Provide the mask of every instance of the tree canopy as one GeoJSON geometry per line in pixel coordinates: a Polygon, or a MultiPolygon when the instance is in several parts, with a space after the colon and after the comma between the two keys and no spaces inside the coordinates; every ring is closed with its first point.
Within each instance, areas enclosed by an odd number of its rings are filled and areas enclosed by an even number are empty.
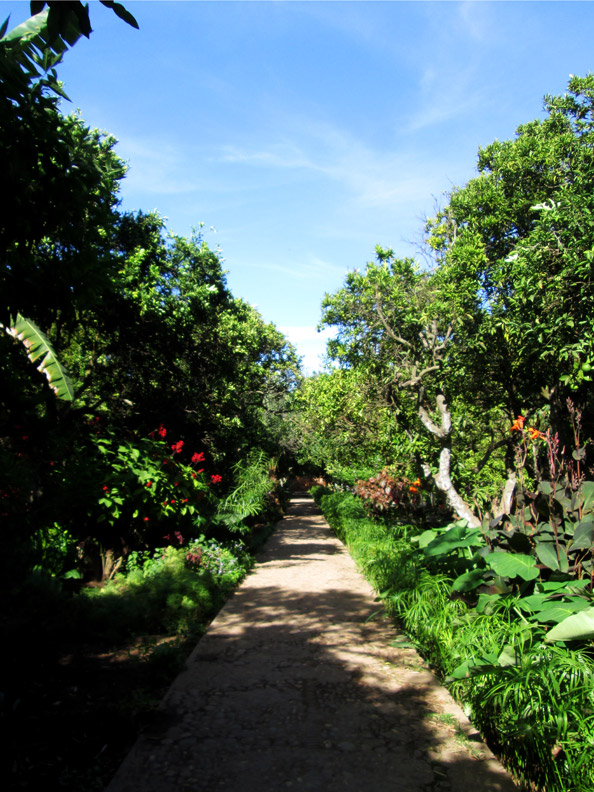
{"type": "MultiPolygon", "coordinates": [[[[384,462],[408,466],[411,476],[423,469],[428,479],[450,494],[449,465],[453,483],[470,505],[496,498],[514,465],[514,443],[509,428],[517,415],[529,416],[536,425],[548,428],[562,446],[572,442],[577,414],[585,437],[593,436],[591,381],[594,347],[592,256],[594,248],[592,196],[594,192],[593,117],[594,76],[572,77],[566,95],[545,98],[545,118],[519,126],[514,140],[495,142],[478,152],[478,176],[451,192],[445,205],[426,225],[426,247],[434,263],[428,268],[378,246],[375,260],[362,271],[350,272],[342,289],[324,298],[321,325],[337,328],[337,339],[328,343],[329,355],[340,367],[324,376],[338,384],[349,370],[359,395],[389,410],[394,426],[382,446],[384,462]]],[[[378,432],[370,442],[362,429],[350,429],[350,437],[368,449],[377,449],[378,432]]],[[[459,514],[470,515],[455,498],[449,503],[459,514]]],[[[334,421],[335,428],[345,421],[350,409],[345,405],[342,417],[334,421]]],[[[323,408],[327,383],[317,397],[323,408]]],[[[366,456],[360,448],[354,456],[366,456]]]]}

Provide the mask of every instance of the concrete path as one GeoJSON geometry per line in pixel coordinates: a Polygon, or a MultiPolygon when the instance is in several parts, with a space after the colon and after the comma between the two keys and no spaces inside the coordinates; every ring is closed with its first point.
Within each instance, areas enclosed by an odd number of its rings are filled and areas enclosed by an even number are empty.
{"type": "Polygon", "coordinates": [[[465,716],[412,649],[389,646],[399,633],[380,615],[369,619],[378,609],[373,592],[308,495],[294,497],[289,511],[267,544],[255,568],[219,614],[163,700],[155,725],[142,735],[109,786],[108,792],[337,792],[511,792],[517,788],[474,731],[465,716]]]}

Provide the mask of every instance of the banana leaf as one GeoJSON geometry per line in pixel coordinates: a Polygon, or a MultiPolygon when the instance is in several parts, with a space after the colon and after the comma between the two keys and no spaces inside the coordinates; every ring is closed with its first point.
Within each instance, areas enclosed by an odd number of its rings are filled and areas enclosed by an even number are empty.
{"type": "Polygon", "coordinates": [[[37,364],[37,369],[46,376],[50,387],[59,399],[72,402],[74,398],[74,389],[65,369],[60,362],[51,344],[46,336],[37,326],[34,322],[18,314],[11,327],[5,327],[6,332],[25,346],[30,361],[37,364]]]}

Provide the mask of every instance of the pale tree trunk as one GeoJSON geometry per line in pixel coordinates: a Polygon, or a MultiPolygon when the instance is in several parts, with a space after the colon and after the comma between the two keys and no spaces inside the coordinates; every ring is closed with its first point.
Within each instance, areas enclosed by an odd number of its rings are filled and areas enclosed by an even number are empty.
{"type": "Polygon", "coordinates": [[[459,518],[467,520],[469,527],[478,527],[481,523],[472,510],[459,494],[452,483],[450,475],[451,455],[450,441],[451,429],[451,417],[443,394],[439,394],[436,399],[437,406],[440,414],[440,426],[433,421],[421,403],[418,408],[419,417],[423,424],[432,434],[440,439],[441,445],[439,460],[439,470],[434,476],[426,463],[421,464],[425,475],[433,479],[437,488],[443,492],[449,505],[459,518]]]}
{"type": "Polygon", "coordinates": [[[517,475],[514,469],[508,469],[508,477],[504,486],[500,502],[498,505],[493,508],[493,517],[497,518],[505,514],[510,514],[515,489],[517,481],[517,475]]]}

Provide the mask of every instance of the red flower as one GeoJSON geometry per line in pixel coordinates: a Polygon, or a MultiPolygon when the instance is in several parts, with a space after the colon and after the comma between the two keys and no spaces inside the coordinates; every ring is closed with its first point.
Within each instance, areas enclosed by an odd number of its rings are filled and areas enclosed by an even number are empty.
{"type": "Polygon", "coordinates": [[[148,481],[145,486],[148,488],[152,486],[152,482],[150,481],[148,481]]]}
{"type": "Polygon", "coordinates": [[[106,485],[103,486],[103,491],[105,492],[109,492],[109,487],[106,485]]]}
{"type": "Polygon", "coordinates": [[[218,474],[212,474],[211,476],[211,480],[213,484],[220,483],[218,482],[222,481],[222,476],[218,474]]]}
{"type": "Polygon", "coordinates": [[[149,517],[145,517],[143,518],[145,522],[148,522],[149,521],[149,517]]]}
{"type": "Polygon", "coordinates": [[[184,498],[180,501],[183,503],[184,503],[188,502],[188,498],[184,498]]]}
{"type": "Polygon", "coordinates": [[[158,428],[158,433],[161,438],[165,438],[167,433],[167,431],[163,425],[160,425],[159,430],[158,428]]]}
{"type": "Polygon", "coordinates": [[[181,453],[184,443],[185,442],[181,440],[176,443],[171,445],[171,448],[175,454],[181,453]]]}
{"type": "Polygon", "coordinates": [[[203,461],[204,461],[204,453],[200,452],[201,453],[195,452],[192,457],[191,460],[192,463],[197,463],[203,461]]]}

